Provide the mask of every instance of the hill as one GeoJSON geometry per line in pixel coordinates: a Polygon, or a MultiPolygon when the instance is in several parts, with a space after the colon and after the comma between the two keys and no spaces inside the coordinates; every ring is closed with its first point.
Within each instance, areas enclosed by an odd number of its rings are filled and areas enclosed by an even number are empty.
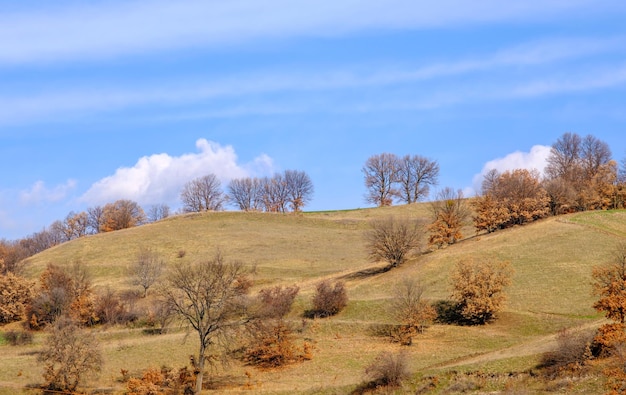
{"type": "MultiPolygon", "coordinates": [[[[316,344],[313,360],[278,370],[262,371],[235,363],[214,376],[233,392],[241,391],[244,384],[258,392],[346,393],[355,389],[363,380],[363,370],[381,350],[400,350],[401,347],[371,334],[372,325],[390,322],[387,305],[395,287],[406,278],[417,278],[426,288],[425,297],[433,301],[444,300],[449,296],[449,273],[453,265],[463,257],[493,257],[510,262],[515,271],[506,308],[495,323],[480,328],[434,324],[409,347],[404,347],[409,354],[414,386],[419,387],[422,378],[437,375],[444,377],[451,370],[483,370],[493,372],[525,371],[534,367],[542,354],[553,346],[556,333],[563,328],[594,328],[604,321],[591,307],[591,267],[608,260],[616,243],[626,237],[626,211],[590,212],[546,219],[539,222],[486,235],[475,236],[471,227],[466,228],[464,240],[447,248],[425,253],[403,266],[387,272],[378,271],[379,265],[368,261],[363,237],[370,219],[390,215],[406,215],[425,219],[429,216],[427,203],[406,206],[286,215],[259,213],[223,212],[182,215],[132,229],[86,237],[54,247],[29,259],[26,274],[35,280],[48,263],[67,264],[80,261],[91,273],[95,288],[130,289],[126,269],[142,246],[158,251],[171,266],[179,262],[210,258],[218,247],[227,259],[240,260],[256,268],[255,289],[275,284],[299,284],[301,291],[290,317],[297,323],[308,304],[314,285],[322,278],[343,279],[346,283],[350,300],[347,308],[335,317],[307,322],[302,332],[316,344]]],[[[91,381],[90,386],[121,390],[120,369],[139,371],[150,366],[183,366],[196,348],[193,335],[185,342],[185,331],[178,330],[166,335],[148,336],[136,329],[112,328],[98,331],[105,353],[105,367],[100,377],[91,381]]],[[[28,350],[1,345],[0,387],[20,387],[40,381],[40,371],[33,365],[34,355],[43,335],[38,335],[28,350]]],[[[581,383],[580,391],[589,391],[588,383],[581,383]]]]}

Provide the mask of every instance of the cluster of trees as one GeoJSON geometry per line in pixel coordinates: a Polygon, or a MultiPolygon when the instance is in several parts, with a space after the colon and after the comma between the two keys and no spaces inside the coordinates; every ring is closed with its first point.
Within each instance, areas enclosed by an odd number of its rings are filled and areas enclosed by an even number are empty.
{"type": "MultiPolygon", "coordinates": [[[[521,225],[548,216],[587,210],[624,208],[626,200],[626,158],[622,163],[621,170],[613,158],[608,144],[591,135],[583,137],[575,133],[564,133],[552,146],[545,169],[532,170],[518,169],[502,172],[493,170],[485,174],[480,193],[470,200],[465,199],[461,191],[445,188],[438,192],[431,204],[432,222],[429,228],[431,246],[440,247],[454,243],[463,237],[461,230],[471,215],[477,232],[490,232],[516,225],[521,225]]],[[[362,169],[367,190],[366,201],[379,206],[391,205],[395,199],[408,204],[416,202],[428,196],[429,187],[437,184],[439,168],[437,162],[420,156],[405,156],[401,158],[393,154],[385,153],[369,157],[362,169]]]]}
{"type": "Polygon", "coordinates": [[[286,212],[290,210],[297,213],[311,200],[314,190],[312,182],[308,175],[303,171],[287,170],[282,173],[277,173],[272,177],[255,178],[245,177],[231,180],[227,187],[227,194],[222,189],[221,184],[215,175],[211,174],[192,180],[184,186],[181,196],[184,212],[216,211],[223,209],[224,205],[228,202],[240,210],[245,211],[286,212]]]}

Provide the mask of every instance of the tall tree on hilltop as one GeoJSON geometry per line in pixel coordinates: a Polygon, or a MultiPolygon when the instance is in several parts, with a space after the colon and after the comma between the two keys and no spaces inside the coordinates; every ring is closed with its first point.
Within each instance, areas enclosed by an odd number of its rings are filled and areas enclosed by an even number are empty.
{"type": "Polygon", "coordinates": [[[362,169],[365,179],[365,184],[367,191],[365,198],[366,202],[377,205],[378,207],[389,206],[393,203],[393,198],[398,195],[398,191],[394,188],[399,179],[399,159],[395,154],[384,153],[369,157],[362,169]]]}
{"type": "Polygon", "coordinates": [[[401,199],[408,204],[417,202],[428,196],[430,187],[437,185],[439,173],[439,166],[436,161],[417,155],[406,155],[398,160],[398,175],[397,179],[400,186],[398,193],[401,199]]]}
{"type": "Polygon", "coordinates": [[[217,211],[222,209],[226,198],[221,189],[221,184],[215,174],[210,174],[194,179],[185,184],[181,192],[180,197],[183,204],[183,210],[187,212],[217,211]]]}

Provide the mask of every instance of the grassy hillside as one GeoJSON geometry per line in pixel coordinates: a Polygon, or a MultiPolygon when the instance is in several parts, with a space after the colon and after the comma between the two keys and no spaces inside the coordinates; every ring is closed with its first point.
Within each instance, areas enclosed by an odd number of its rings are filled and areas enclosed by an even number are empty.
{"type": "MultiPolygon", "coordinates": [[[[322,278],[339,278],[346,281],[350,303],[342,313],[329,319],[309,321],[302,333],[316,344],[313,360],[275,371],[261,371],[235,363],[225,370],[220,370],[215,376],[229,383],[228,389],[236,393],[244,383],[261,393],[289,393],[293,389],[305,393],[348,393],[362,382],[364,369],[381,350],[398,350],[402,348],[370,334],[372,324],[390,322],[386,307],[395,287],[406,278],[416,278],[427,287],[425,296],[433,301],[447,299],[449,292],[449,273],[454,264],[464,257],[492,257],[509,261],[515,271],[512,284],[508,289],[509,300],[498,321],[483,327],[464,327],[434,324],[409,347],[404,347],[409,353],[415,384],[425,375],[444,375],[451,369],[484,370],[495,372],[521,371],[536,366],[539,356],[554,344],[554,336],[561,328],[594,328],[603,320],[591,307],[594,300],[590,293],[591,267],[608,260],[615,245],[626,236],[626,212],[592,212],[554,218],[488,235],[475,236],[471,227],[466,228],[466,239],[453,246],[424,254],[403,266],[388,272],[375,274],[376,263],[368,262],[363,237],[370,219],[388,215],[406,215],[427,219],[427,204],[384,208],[285,215],[226,212],[186,215],[123,231],[90,236],[55,247],[31,258],[28,264],[27,275],[35,280],[48,263],[67,264],[79,261],[92,273],[95,287],[131,288],[124,272],[142,246],[157,250],[172,266],[179,262],[210,258],[218,247],[227,259],[235,259],[256,267],[256,288],[272,284],[299,285],[302,289],[290,317],[300,323],[302,312],[307,308],[314,284],[322,278]]],[[[195,338],[180,330],[162,336],[145,336],[139,329],[115,328],[97,331],[106,354],[104,372],[89,383],[95,388],[121,389],[120,368],[140,370],[149,366],[183,366],[195,349],[195,338]]],[[[16,348],[0,344],[0,387],[12,388],[39,382],[41,373],[33,360],[42,338],[41,334],[36,336],[34,345],[16,348]]],[[[579,391],[589,392],[583,384],[579,391]]]]}

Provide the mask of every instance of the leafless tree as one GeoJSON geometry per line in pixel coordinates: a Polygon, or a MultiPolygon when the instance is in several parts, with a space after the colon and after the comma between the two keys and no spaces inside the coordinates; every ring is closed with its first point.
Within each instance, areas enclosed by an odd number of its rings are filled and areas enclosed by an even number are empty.
{"type": "Polygon", "coordinates": [[[150,222],[155,222],[165,218],[169,217],[170,213],[170,207],[166,204],[155,204],[150,206],[147,211],[147,220],[150,222]]]}
{"type": "Polygon", "coordinates": [[[197,372],[196,387],[196,394],[202,390],[203,375],[209,347],[220,343],[229,332],[239,327],[247,321],[247,299],[246,295],[249,287],[249,282],[244,279],[246,274],[244,266],[241,262],[226,262],[219,251],[212,260],[191,264],[181,264],[173,266],[170,273],[166,277],[165,285],[161,290],[161,294],[169,307],[192,327],[198,336],[199,344],[198,354],[193,360],[197,372]]]}
{"type": "Polygon", "coordinates": [[[439,166],[436,161],[417,155],[406,155],[397,162],[399,166],[398,171],[399,195],[403,201],[409,204],[417,202],[427,197],[431,186],[437,185],[439,173],[439,166]]]}
{"type": "Polygon", "coordinates": [[[257,178],[245,177],[247,178],[240,178],[231,180],[228,186],[228,193],[229,201],[243,211],[256,211],[262,209],[261,186],[261,181],[257,178]]]}
{"type": "Polygon", "coordinates": [[[604,166],[611,161],[612,154],[608,144],[606,142],[602,141],[591,135],[588,135],[582,140],[580,156],[581,166],[585,179],[590,180],[597,175],[603,165],[604,166]]]}
{"type": "Polygon", "coordinates": [[[284,176],[277,172],[272,178],[266,177],[260,179],[261,193],[264,209],[268,212],[279,212],[283,213],[287,211],[287,206],[289,197],[287,185],[284,176]]]}
{"type": "Polygon", "coordinates": [[[143,296],[145,297],[149,288],[158,280],[165,266],[165,262],[159,254],[153,250],[148,248],[141,248],[137,255],[135,262],[130,267],[129,272],[131,279],[133,285],[141,286],[143,288],[144,292],[143,296]]]}
{"type": "Polygon", "coordinates": [[[213,174],[209,174],[205,176],[197,178],[185,184],[180,195],[181,200],[183,204],[183,210],[187,212],[218,211],[222,209],[225,202],[226,197],[221,189],[221,184],[217,177],[213,174]]]}
{"type": "Polygon", "coordinates": [[[313,184],[309,176],[304,171],[290,170],[286,170],[284,173],[284,181],[286,185],[289,204],[291,205],[293,212],[299,212],[303,206],[305,206],[311,199],[314,191],[313,184]]]}
{"type": "Polygon", "coordinates": [[[95,206],[87,209],[88,221],[87,219],[88,225],[88,230],[92,233],[99,233],[101,226],[103,222],[104,214],[104,210],[102,206],[95,206]]]}
{"type": "Polygon", "coordinates": [[[421,239],[424,233],[422,225],[417,221],[406,218],[402,218],[386,217],[387,218],[373,220],[369,231],[366,236],[367,249],[370,258],[374,261],[386,261],[391,269],[404,263],[410,258],[412,254],[420,249],[421,239]]]}
{"type": "Polygon", "coordinates": [[[550,178],[562,178],[569,182],[575,181],[580,170],[580,160],[582,140],[578,134],[572,133],[565,133],[553,144],[547,160],[547,165],[545,169],[545,174],[550,178]]]}
{"type": "Polygon", "coordinates": [[[398,196],[398,192],[394,187],[399,179],[399,159],[395,154],[384,153],[369,157],[362,169],[365,179],[365,184],[367,191],[365,198],[366,202],[382,207],[392,205],[394,197],[398,196]]]}

